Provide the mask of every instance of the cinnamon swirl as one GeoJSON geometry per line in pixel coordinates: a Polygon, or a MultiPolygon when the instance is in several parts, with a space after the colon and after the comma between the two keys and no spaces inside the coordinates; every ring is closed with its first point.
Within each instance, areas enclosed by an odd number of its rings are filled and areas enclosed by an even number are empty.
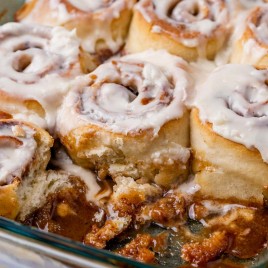
{"type": "Polygon", "coordinates": [[[213,59],[218,50],[222,47],[228,34],[228,18],[229,14],[226,4],[224,0],[210,1],[188,0],[168,0],[164,1],[158,0],[141,0],[136,6],[126,47],[126,51],[130,53],[139,52],[150,48],[159,49],[163,48],[167,50],[171,53],[182,57],[187,60],[191,61],[195,60],[199,57],[206,57],[209,59],[213,59]]]}
{"type": "Polygon", "coordinates": [[[93,0],[87,1],[81,0],[77,1],[71,0],[32,0],[26,2],[22,8],[17,13],[16,20],[19,21],[42,24],[53,26],[61,25],[68,29],[76,29],[78,35],[82,41],[82,46],[85,51],[98,55],[104,59],[118,52],[123,45],[128,32],[128,29],[132,13],[132,9],[136,0],[93,0]]]}
{"type": "Polygon", "coordinates": [[[267,127],[268,123],[268,108],[267,104],[268,98],[268,89],[267,85],[268,75],[268,70],[259,70],[249,65],[242,65],[230,64],[218,68],[208,77],[196,99],[194,108],[191,114],[191,140],[194,157],[193,169],[196,174],[196,181],[201,187],[201,194],[218,198],[235,198],[249,202],[253,202],[262,203],[262,195],[263,187],[268,183],[268,158],[267,143],[268,131],[267,127]]]}
{"type": "Polygon", "coordinates": [[[246,20],[243,25],[242,35],[235,41],[232,55],[231,60],[232,63],[242,63],[252,64],[260,68],[268,68],[268,26],[268,4],[259,6],[252,10],[249,14],[246,20]]]}
{"type": "Polygon", "coordinates": [[[9,23],[0,27],[0,56],[1,60],[0,67],[0,118],[12,118],[32,122],[45,128],[53,129],[55,122],[55,116],[57,108],[61,103],[63,98],[68,91],[70,86],[70,79],[77,75],[82,74],[82,70],[79,60],[80,54],[79,43],[75,36],[74,32],[69,32],[64,29],[59,27],[51,28],[43,26],[33,26],[25,24],[15,23],[9,23]]]}
{"type": "Polygon", "coordinates": [[[31,177],[35,177],[39,173],[45,170],[47,164],[50,158],[50,147],[52,147],[53,141],[47,132],[41,129],[19,121],[9,120],[1,120],[0,123],[0,199],[0,216],[11,218],[15,218],[20,208],[20,199],[18,195],[18,188],[20,187],[22,180],[26,180],[31,177]]]}
{"type": "Polygon", "coordinates": [[[80,165],[98,171],[99,176],[103,178],[109,175],[114,178],[118,176],[127,176],[137,179],[141,178],[152,180],[161,185],[168,185],[187,174],[187,164],[190,154],[186,147],[189,145],[188,114],[184,104],[187,92],[191,85],[187,71],[187,63],[182,60],[163,51],[148,51],[143,53],[126,56],[102,65],[89,75],[85,86],[75,88],[69,92],[59,113],[57,127],[61,141],[67,149],[73,160],[80,165]]]}

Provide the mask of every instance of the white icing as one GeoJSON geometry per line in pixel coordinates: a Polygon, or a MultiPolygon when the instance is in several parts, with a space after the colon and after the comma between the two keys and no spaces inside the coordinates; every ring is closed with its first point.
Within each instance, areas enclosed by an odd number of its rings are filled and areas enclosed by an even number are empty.
{"type": "MultiPolygon", "coordinates": [[[[187,100],[186,101],[186,105],[191,109],[195,100],[197,92],[201,90],[203,84],[206,80],[208,76],[217,66],[215,62],[202,59],[199,59],[198,61],[190,63],[190,73],[193,78],[194,82],[195,80],[195,85],[193,90],[188,92],[187,100]]],[[[225,58],[221,60],[225,61],[225,58]]]]}
{"type": "Polygon", "coordinates": [[[179,191],[184,194],[191,195],[193,195],[201,189],[201,186],[195,182],[193,178],[191,178],[186,182],[184,183],[179,186],[179,191]]]}
{"type": "Polygon", "coordinates": [[[203,47],[209,37],[216,35],[217,37],[217,29],[224,26],[227,30],[228,18],[228,11],[223,1],[188,0],[181,1],[173,0],[141,0],[136,6],[136,8],[144,17],[148,22],[153,23],[153,32],[167,32],[174,38],[179,40],[183,44],[188,47],[196,47],[201,45],[203,47]],[[171,26],[173,30],[156,25],[158,22],[153,19],[155,14],[160,20],[164,20],[171,26]],[[184,34],[177,34],[173,31],[179,31],[184,34]]]}
{"type": "Polygon", "coordinates": [[[162,32],[162,28],[156,25],[153,26],[151,31],[155,33],[161,33],[162,32]]]}
{"type": "Polygon", "coordinates": [[[123,11],[132,9],[136,1],[134,0],[118,0],[114,1],[110,0],[68,0],[65,2],[58,0],[40,0],[35,3],[34,7],[28,15],[23,20],[23,22],[36,23],[52,26],[63,25],[68,24],[68,26],[74,22],[78,30],[78,36],[80,32],[79,23],[81,19],[81,28],[83,32],[81,39],[81,44],[84,50],[92,53],[96,53],[96,44],[100,41],[105,41],[106,47],[114,53],[115,53],[123,46],[124,42],[123,38],[120,34],[115,37],[112,33],[111,29],[113,20],[118,19],[123,11]],[[43,7],[48,7],[49,11],[45,15],[39,14],[43,7]],[[72,9],[68,12],[67,4],[72,6],[79,11],[78,12],[72,9]],[[82,12],[86,14],[81,14],[82,12]]]}
{"type": "MultiPolygon", "coordinates": [[[[79,43],[75,36],[75,32],[69,32],[62,28],[58,27],[52,28],[41,26],[33,26],[25,24],[15,23],[9,23],[0,27],[0,90],[13,97],[23,100],[36,100],[41,104],[46,113],[45,117],[45,121],[37,116],[31,114],[30,120],[34,120],[33,122],[50,129],[54,128],[56,110],[61,103],[63,96],[68,92],[70,85],[70,79],[75,75],[80,74],[79,55],[79,43]],[[25,58],[28,59],[28,66],[23,70],[19,70],[19,65],[25,58]]],[[[13,117],[17,118],[27,118],[27,113],[22,115],[18,114],[13,117]]]]}
{"type": "Polygon", "coordinates": [[[65,152],[63,150],[59,150],[56,155],[56,159],[53,160],[53,164],[58,167],[65,171],[71,175],[74,175],[81,178],[80,179],[86,184],[88,190],[87,191],[86,196],[87,200],[93,202],[98,205],[100,204],[100,200],[111,195],[111,190],[108,190],[100,194],[98,193],[102,192],[102,190],[100,186],[97,182],[97,178],[96,174],[89,170],[81,167],[77,165],[75,165],[65,152]]]}
{"type": "Polygon", "coordinates": [[[210,74],[206,81],[198,91],[194,104],[200,110],[200,117],[203,122],[210,122],[214,131],[218,134],[225,138],[244,145],[250,149],[256,148],[261,154],[264,161],[268,163],[268,88],[266,82],[268,78],[268,70],[258,70],[249,65],[244,65],[230,64],[219,67],[210,74]]]}
{"type": "MultiPolygon", "coordinates": [[[[232,210],[240,208],[248,208],[244,206],[237,204],[228,204],[220,203],[213,201],[209,200],[205,200],[200,202],[202,206],[204,206],[207,210],[206,216],[207,215],[216,215],[223,216],[225,215],[232,210]]],[[[196,220],[195,208],[195,204],[192,204],[189,209],[188,214],[190,219],[195,220],[196,220]]],[[[207,226],[206,220],[202,219],[199,221],[205,226],[207,226]]]]}
{"type": "Polygon", "coordinates": [[[58,117],[58,129],[63,135],[77,127],[91,124],[98,125],[114,132],[126,134],[146,129],[153,129],[156,136],[162,125],[171,120],[181,118],[185,111],[185,107],[184,102],[187,96],[187,91],[191,88],[190,78],[185,70],[187,67],[187,63],[177,57],[171,55],[164,51],[154,51],[150,50],[142,53],[126,56],[100,66],[88,77],[96,76],[96,79],[91,87],[77,88],[71,91],[66,98],[58,117]],[[139,93],[138,97],[126,88],[130,87],[139,93]],[[150,102],[143,104],[144,99],[150,99],[150,102]],[[69,118],[67,123],[65,118],[69,118]]]}
{"type": "Polygon", "coordinates": [[[261,46],[253,39],[248,39],[243,45],[243,52],[242,56],[239,60],[239,63],[246,63],[253,64],[253,65],[258,63],[267,53],[268,52],[267,49],[261,46]]]}
{"type": "Polygon", "coordinates": [[[8,184],[12,182],[15,177],[21,178],[26,170],[27,165],[33,160],[34,156],[37,146],[36,142],[34,138],[35,131],[31,128],[22,124],[12,123],[1,123],[0,128],[0,185],[8,184]]]}
{"type": "Polygon", "coordinates": [[[108,3],[112,1],[106,0],[89,0],[91,1],[85,0],[68,0],[69,3],[75,7],[83,11],[87,12],[97,10],[101,8],[102,7],[107,6],[108,3]]]}
{"type": "Polygon", "coordinates": [[[216,202],[208,200],[205,200],[200,203],[208,210],[210,214],[217,214],[224,215],[226,214],[233,209],[240,208],[246,208],[245,206],[237,204],[222,204],[218,203],[218,205],[216,202]]]}
{"type": "Polygon", "coordinates": [[[173,165],[175,161],[179,161],[178,160],[182,163],[187,163],[190,157],[190,151],[187,149],[178,144],[174,143],[170,144],[172,145],[164,145],[164,149],[159,150],[153,153],[152,152],[151,159],[152,157],[154,163],[157,164],[161,164],[159,165],[166,163],[169,165],[173,165]]]}
{"type": "Polygon", "coordinates": [[[105,214],[104,210],[101,210],[97,212],[94,214],[94,220],[97,222],[101,222],[101,221],[105,215],[105,214]]]}

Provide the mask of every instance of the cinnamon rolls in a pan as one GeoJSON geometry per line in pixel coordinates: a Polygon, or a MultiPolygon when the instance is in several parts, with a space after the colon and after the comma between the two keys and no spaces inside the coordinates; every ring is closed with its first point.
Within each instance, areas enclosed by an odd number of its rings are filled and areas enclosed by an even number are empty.
{"type": "Polygon", "coordinates": [[[185,177],[187,173],[187,164],[190,156],[189,145],[189,135],[188,112],[184,103],[187,93],[191,86],[191,81],[188,73],[188,64],[181,59],[171,55],[164,51],[148,51],[143,53],[130,55],[113,60],[98,67],[93,73],[89,74],[84,86],[79,86],[70,91],[63,104],[58,117],[57,128],[61,141],[67,149],[73,160],[78,164],[97,171],[101,179],[108,175],[114,178],[118,176],[129,176],[136,179],[142,179],[148,181],[154,181],[160,185],[168,186],[173,182],[185,177]]]}
{"type": "Polygon", "coordinates": [[[93,55],[97,55],[97,60],[101,61],[118,52],[124,44],[127,35],[132,13],[132,9],[136,1],[137,0],[92,0],[88,1],[80,0],[32,0],[26,2],[22,8],[17,12],[16,19],[17,21],[42,24],[52,26],[63,26],[69,30],[76,29],[77,36],[81,39],[83,49],[93,55]]]}
{"type": "Polygon", "coordinates": [[[191,145],[193,150],[194,158],[193,169],[196,174],[196,181],[201,187],[201,193],[205,195],[223,199],[234,198],[250,202],[257,202],[262,203],[263,196],[262,195],[263,187],[268,184],[268,161],[267,140],[268,134],[267,130],[268,110],[268,89],[267,85],[268,77],[268,70],[259,70],[249,65],[230,64],[220,67],[211,73],[202,87],[195,101],[195,107],[191,113],[191,145]]]}
{"type": "Polygon", "coordinates": [[[266,39],[267,1],[235,0],[113,0],[89,1],[59,0],[29,0],[16,15],[17,23],[9,23],[0,27],[0,215],[83,242],[88,245],[108,249],[114,239],[127,239],[125,246],[112,250],[145,262],[162,258],[166,252],[170,255],[169,238],[183,239],[181,258],[195,265],[204,265],[222,255],[251,258],[267,246],[268,202],[268,154],[267,127],[268,79],[266,39]],[[145,233],[149,225],[158,225],[165,230],[157,239],[145,233]],[[189,219],[204,225],[200,232],[192,234],[189,225],[189,219]],[[128,243],[133,232],[137,236],[128,243]]]}
{"type": "Polygon", "coordinates": [[[229,20],[229,12],[226,1],[222,0],[211,1],[187,0],[183,1],[165,0],[141,0],[136,6],[134,10],[134,16],[131,25],[128,39],[126,49],[128,53],[139,52],[150,48],[159,49],[165,49],[171,53],[182,57],[187,60],[195,60],[199,57],[204,57],[209,59],[213,59],[224,43],[228,36],[229,28],[228,24],[229,20]]]}

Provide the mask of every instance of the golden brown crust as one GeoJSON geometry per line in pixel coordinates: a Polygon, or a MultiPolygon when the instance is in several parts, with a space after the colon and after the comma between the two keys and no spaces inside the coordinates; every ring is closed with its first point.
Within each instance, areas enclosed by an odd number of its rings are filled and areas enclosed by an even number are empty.
{"type": "Polygon", "coordinates": [[[15,21],[20,21],[22,20],[30,14],[36,4],[38,0],[31,0],[33,1],[29,1],[25,4],[15,13],[14,17],[15,21]]]}
{"type": "Polygon", "coordinates": [[[96,246],[94,247],[102,248],[106,247],[107,242],[120,234],[127,229],[130,225],[135,219],[136,215],[142,206],[151,201],[158,198],[162,194],[162,190],[158,187],[152,184],[144,183],[138,183],[131,178],[121,177],[117,178],[113,193],[108,203],[108,216],[106,221],[104,225],[100,228],[95,227],[90,233],[85,236],[84,242],[89,245],[96,246]]]}
{"type": "Polygon", "coordinates": [[[19,96],[12,95],[7,92],[0,89],[0,115],[1,119],[10,119],[19,114],[23,113],[28,114],[28,115],[30,119],[30,115],[35,116],[37,116],[45,120],[46,114],[45,110],[42,106],[37,100],[20,98],[19,96]]]}
{"type": "MultiPolygon", "coordinates": [[[[147,11],[153,5],[151,1],[147,1],[143,8],[148,12],[150,17],[150,23],[142,14],[139,9],[134,9],[134,13],[129,32],[127,43],[125,49],[127,53],[134,53],[143,51],[149,49],[165,49],[170,53],[181,57],[188,61],[193,61],[200,57],[204,56],[211,60],[215,57],[216,54],[223,45],[228,35],[228,31],[225,24],[220,26],[214,31],[218,34],[217,35],[213,34],[210,38],[205,37],[202,39],[208,39],[204,45],[199,43],[196,47],[185,46],[179,39],[180,38],[188,39],[197,38],[202,34],[199,32],[187,32],[184,25],[178,26],[174,26],[167,21],[161,19],[154,13],[147,11]],[[154,32],[152,28],[155,26],[162,28],[161,32],[154,32]],[[205,49],[200,49],[202,45],[205,49]]],[[[225,8],[223,2],[222,3],[222,8],[225,8]]]]}
{"type": "Polygon", "coordinates": [[[155,162],[151,157],[152,154],[162,149],[164,144],[173,143],[179,144],[184,147],[188,147],[188,135],[189,131],[188,126],[188,113],[187,111],[181,119],[171,121],[162,126],[157,136],[153,136],[152,131],[148,130],[130,135],[119,134],[108,131],[95,125],[90,125],[75,129],[65,136],[60,136],[60,138],[74,162],[84,167],[98,171],[99,176],[103,178],[109,175],[113,177],[122,176],[129,176],[137,179],[142,178],[153,181],[160,185],[169,186],[171,183],[185,178],[188,172],[187,167],[180,159],[169,162],[169,156],[161,162],[155,162]]]}
{"type": "Polygon", "coordinates": [[[199,117],[197,109],[193,109],[191,113],[191,147],[192,145],[194,159],[192,168],[196,175],[195,180],[201,187],[200,193],[205,196],[222,199],[235,198],[248,202],[253,202],[262,203],[262,188],[267,184],[268,168],[267,164],[263,162],[261,155],[257,150],[250,150],[242,145],[226,139],[220,136],[213,131],[211,125],[207,123],[203,124],[199,117]]]}
{"type": "Polygon", "coordinates": [[[183,245],[182,250],[182,257],[185,261],[196,264],[204,264],[214,259],[224,252],[228,247],[229,243],[229,239],[227,233],[218,231],[214,233],[209,237],[200,242],[196,242],[190,243],[183,245]]]}
{"type": "Polygon", "coordinates": [[[148,263],[154,263],[155,261],[155,253],[151,250],[150,250],[153,246],[153,238],[148,234],[138,234],[131,242],[121,249],[117,251],[117,253],[126,257],[133,258],[138,261],[148,263]]]}
{"type": "Polygon", "coordinates": [[[99,228],[93,226],[92,230],[90,233],[85,236],[84,243],[87,245],[93,246],[101,249],[106,247],[107,242],[114,238],[126,230],[129,225],[131,221],[130,217],[119,218],[119,216],[117,219],[107,220],[104,225],[103,227],[99,228]]]}
{"type": "MultiPolygon", "coordinates": [[[[28,123],[24,123],[19,121],[11,120],[0,120],[0,127],[26,126],[30,128],[35,131],[35,132],[33,137],[37,145],[37,146],[31,161],[23,168],[22,176],[20,178],[16,177],[8,184],[0,186],[0,204],[1,202],[0,211],[0,215],[3,216],[14,219],[19,212],[20,206],[20,199],[18,195],[18,189],[21,185],[21,181],[35,176],[39,173],[43,172],[47,165],[50,158],[50,149],[53,144],[53,140],[51,136],[44,130],[28,123]]],[[[0,139],[7,139],[7,137],[1,135],[0,139]]],[[[18,137],[21,133],[17,133],[18,137]]],[[[14,161],[14,159],[10,159],[10,161],[14,161]]],[[[18,127],[18,132],[20,129],[18,127]]]]}
{"type": "MultiPolygon", "coordinates": [[[[69,1],[61,0],[60,3],[61,7],[66,9],[66,14],[71,14],[64,19],[54,15],[57,9],[53,10],[53,8],[49,1],[45,0],[35,1],[37,0],[31,0],[24,4],[22,8],[16,12],[15,19],[17,21],[23,21],[32,22],[45,25],[54,26],[62,26],[70,30],[75,29],[78,36],[82,41],[82,43],[88,43],[88,39],[95,35],[96,35],[96,39],[90,46],[90,51],[86,48],[90,45],[83,46],[84,50],[91,53],[90,60],[90,64],[86,64],[86,68],[83,69],[92,71],[95,66],[119,51],[122,47],[126,38],[132,14],[132,8],[136,0],[122,0],[120,5],[115,5],[113,1],[109,1],[101,8],[106,11],[99,10],[95,11],[88,11],[81,10],[77,7],[73,6],[69,1]],[[114,45],[110,46],[108,41],[103,33],[104,29],[108,30],[107,34],[107,38],[110,38],[112,42],[118,42],[118,46],[115,50],[114,45]],[[102,12],[105,12],[105,17],[102,16],[102,12]],[[113,9],[119,9],[114,11],[113,9]]],[[[81,52],[81,58],[84,66],[88,60],[88,56],[81,52]]]]}
{"type": "Polygon", "coordinates": [[[0,216],[12,219],[14,219],[18,213],[20,207],[18,198],[16,192],[19,184],[19,180],[18,180],[16,181],[15,181],[11,184],[10,185],[0,186],[0,205],[1,203],[0,212],[0,216]]]}
{"type": "Polygon", "coordinates": [[[245,22],[245,29],[243,33],[239,39],[235,41],[234,47],[232,51],[231,60],[232,63],[252,64],[258,68],[268,68],[268,44],[261,40],[256,31],[252,27],[254,24],[254,27],[258,27],[261,19],[268,11],[267,8],[257,7],[251,11],[245,22]],[[261,51],[266,51],[266,53],[262,53],[262,56],[260,57],[257,56],[258,53],[261,53],[261,51]],[[256,57],[253,56],[256,55],[256,57]]]}
{"type": "Polygon", "coordinates": [[[165,227],[174,227],[182,224],[186,219],[186,203],[183,197],[177,193],[168,193],[167,195],[153,203],[148,205],[143,206],[140,213],[136,216],[138,222],[144,223],[148,221],[158,224],[165,227]]]}
{"type": "Polygon", "coordinates": [[[129,32],[127,43],[125,49],[127,53],[134,53],[143,51],[150,48],[157,49],[166,49],[170,53],[175,55],[180,56],[189,61],[194,60],[198,58],[198,53],[196,49],[192,48],[187,48],[181,44],[177,42],[164,33],[158,34],[151,31],[152,27],[139,12],[135,9],[129,32]]]}

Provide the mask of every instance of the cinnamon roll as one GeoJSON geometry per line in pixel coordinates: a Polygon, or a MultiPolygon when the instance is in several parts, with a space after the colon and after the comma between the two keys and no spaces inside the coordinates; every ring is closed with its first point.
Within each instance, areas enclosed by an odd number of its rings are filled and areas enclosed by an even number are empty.
{"type": "Polygon", "coordinates": [[[244,65],[230,64],[218,68],[208,77],[196,99],[195,106],[191,114],[191,142],[194,155],[193,169],[196,174],[195,180],[201,187],[200,191],[202,195],[209,196],[216,198],[235,198],[243,201],[250,202],[262,203],[262,195],[263,187],[268,183],[268,153],[267,149],[268,141],[268,107],[267,103],[268,99],[268,70],[259,70],[249,65],[244,65]]]}
{"type": "Polygon", "coordinates": [[[32,125],[13,120],[1,120],[0,123],[0,197],[0,216],[11,218],[15,218],[19,211],[20,207],[20,198],[18,192],[18,190],[23,180],[27,180],[32,177],[34,177],[41,172],[44,171],[50,158],[50,147],[52,147],[53,141],[49,134],[45,131],[32,125]]]}
{"type": "Polygon", "coordinates": [[[208,1],[190,0],[168,0],[164,1],[158,0],[141,0],[136,6],[134,10],[134,16],[131,25],[128,39],[126,47],[126,51],[130,53],[139,52],[149,48],[160,49],[162,48],[167,50],[171,53],[182,57],[187,60],[191,61],[195,60],[199,57],[206,57],[209,59],[213,59],[218,50],[222,47],[228,34],[228,20],[229,14],[225,0],[208,1]]]}
{"type": "Polygon", "coordinates": [[[184,102],[191,85],[190,79],[187,73],[187,63],[182,60],[163,51],[152,51],[126,56],[102,65],[88,76],[85,86],[73,88],[67,96],[58,115],[57,128],[61,141],[67,149],[73,160],[80,165],[98,171],[99,177],[103,178],[108,175],[114,178],[118,176],[127,176],[137,179],[141,178],[152,180],[161,185],[168,185],[187,174],[187,164],[190,154],[187,148],[189,144],[188,115],[184,102]]]}
{"type": "Polygon", "coordinates": [[[55,113],[63,98],[68,91],[70,86],[70,79],[83,73],[79,58],[80,56],[79,43],[75,36],[75,32],[69,32],[64,29],[59,27],[53,28],[42,26],[33,26],[25,24],[15,23],[9,23],[0,27],[0,56],[1,60],[0,67],[0,118],[12,118],[32,122],[45,128],[53,129],[55,122],[55,113]]]}
{"type": "Polygon", "coordinates": [[[246,19],[242,28],[242,33],[236,41],[235,40],[231,59],[232,63],[252,64],[260,68],[268,68],[268,26],[267,28],[268,20],[268,4],[259,6],[251,11],[246,19]]]}
{"type": "Polygon", "coordinates": [[[132,9],[136,1],[137,0],[92,0],[88,1],[80,0],[31,0],[26,2],[22,8],[17,13],[15,17],[17,21],[43,24],[51,26],[56,26],[60,25],[70,30],[72,29],[76,29],[78,35],[82,41],[82,46],[84,50],[92,54],[97,54],[102,60],[118,52],[123,45],[128,32],[128,29],[132,13],[132,9]]]}

